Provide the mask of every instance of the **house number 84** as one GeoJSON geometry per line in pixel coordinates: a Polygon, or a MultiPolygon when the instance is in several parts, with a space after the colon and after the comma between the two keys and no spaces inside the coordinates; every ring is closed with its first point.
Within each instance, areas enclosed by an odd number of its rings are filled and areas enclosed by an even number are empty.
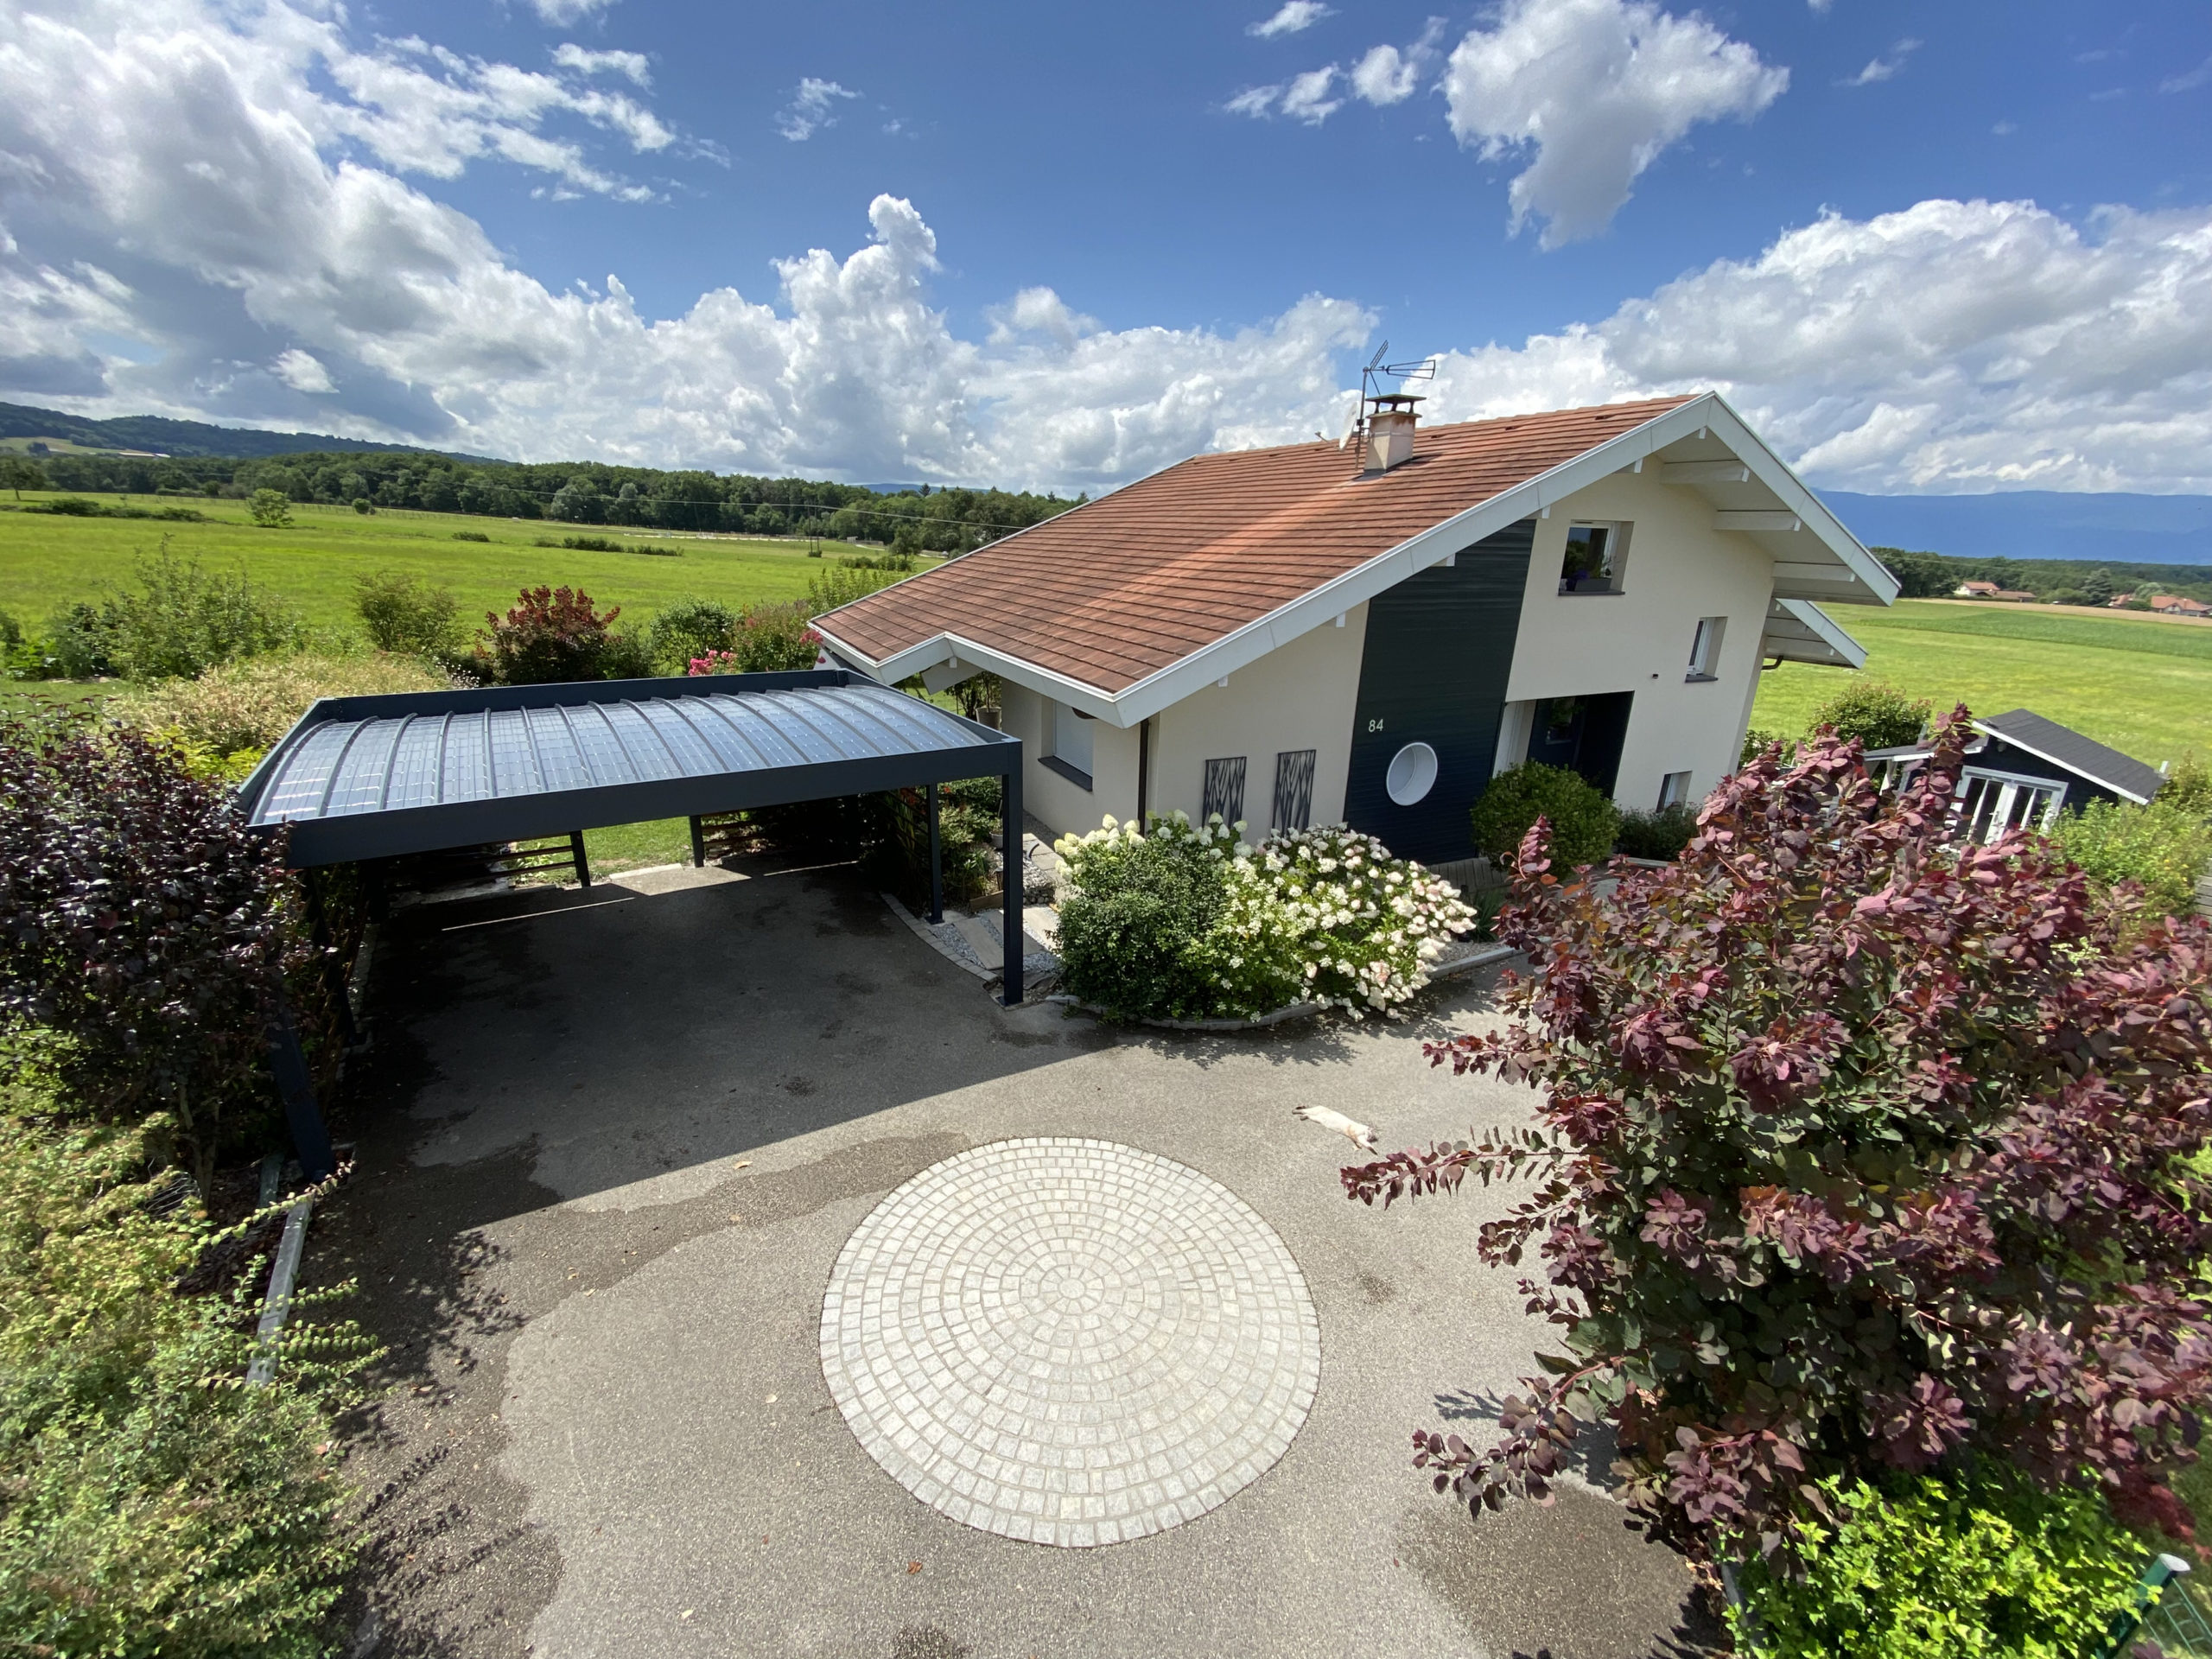
{"type": "Polygon", "coordinates": [[[1366,729],[1370,733],[1379,732],[1384,728],[1385,721],[1382,717],[1371,718],[1368,722],[1366,729]]]}

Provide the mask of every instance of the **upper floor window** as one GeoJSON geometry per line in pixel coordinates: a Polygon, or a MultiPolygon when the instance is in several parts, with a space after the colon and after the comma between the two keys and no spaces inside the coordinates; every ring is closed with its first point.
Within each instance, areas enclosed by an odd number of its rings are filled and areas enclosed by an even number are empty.
{"type": "Polygon", "coordinates": [[[1689,682],[1713,681],[1717,676],[1726,619],[1721,617],[1707,617],[1700,620],[1696,626],[1686,680],[1689,682]]]}
{"type": "Polygon", "coordinates": [[[1624,569],[1629,525],[1619,523],[1586,523],[1569,524],[1557,589],[1560,594],[1616,594],[1623,591],[1624,569]]]}

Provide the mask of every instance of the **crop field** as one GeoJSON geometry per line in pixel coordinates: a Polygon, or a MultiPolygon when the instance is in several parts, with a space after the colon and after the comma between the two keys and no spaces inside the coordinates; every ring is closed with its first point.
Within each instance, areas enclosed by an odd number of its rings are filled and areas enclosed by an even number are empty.
{"type": "MultiPolygon", "coordinates": [[[[1901,601],[1890,608],[1834,607],[1833,618],[1868,648],[1866,672],[1934,702],[1939,713],[1962,701],[1977,714],[1998,714],[2023,706],[2157,766],[2190,750],[2212,758],[2212,624],[2177,621],[2137,613],[2058,613],[1928,601],[1901,601]]],[[[1843,671],[1787,664],[1764,676],[1752,718],[1755,728],[1794,736],[1803,732],[1817,706],[1846,683],[1843,671]]]]}
{"type": "MultiPolygon", "coordinates": [[[[664,531],[578,525],[398,511],[359,515],[347,507],[293,505],[291,527],[264,530],[253,524],[242,501],[132,498],[132,506],[186,505],[208,515],[206,523],[57,516],[11,511],[13,499],[0,499],[0,608],[37,632],[57,606],[131,582],[135,560],[165,543],[178,558],[196,558],[211,572],[243,569],[251,581],[287,596],[314,626],[352,627],[355,576],[381,571],[411,574],[452,589],[469,620],[510,603],[524,585],[582,586],[600,606],[620,604],[626,620],[646,620],[667,603],[685,596],[713,598],[734,607],[801,598],[822,563],[807,556],[817,545],[826,556],[871,550],[838,543],[673,534],[664,531]],[[626,544],[674,549],[676,556],[539,547],[536,541],[575,535],[602,537],[626,544]],[[489,543],[454,540],[457,529],[487,535],[489,543]]],[[[48,499],[26,491],[23,505],[48,499]]]]}

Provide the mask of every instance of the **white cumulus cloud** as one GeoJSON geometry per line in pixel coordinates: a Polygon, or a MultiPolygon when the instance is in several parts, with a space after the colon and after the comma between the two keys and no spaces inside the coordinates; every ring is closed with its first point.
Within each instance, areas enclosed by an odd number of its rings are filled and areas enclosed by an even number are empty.
{"type": "MultiPolygon", "coordinates": [[[[651,137],[545,97],[525,75],[413,43],[361,50],[327,17],[188,0],[77,1],[68,16],[0,1],[0,393],[92,414],[152,412],[391,438],[491,454],[874,479],[909,478],[1101,489],[1205,449],[1294,441],[1338,426],[1346,385],[1377,321],[1356,299],[1316,294],[1242,326],[1106,327],[1071,295],[1011,279],[981,339],[958,334],[931,298],[938,241],[914,204],[879,194],[848,247],[798,252],[757,293],[718,286],[664,316],[645,312],[621,277],[554,292],[511,263],[474,220],[432,198],[422,182],[498,162],[532,168],[557,184],[600,164],[591,151],[651,137]],[[502,127],[556,147],[540,156],[482,136],[502,127]]],[[[2212,490],[2212,209],[2101,212],[2077,223],[2031,203],[1932,200],[1862,220],[1832,215],[1780,235],[1757,257],[1713,262],[1573,328],[1445,352],[1428,416],[1452,419],[1706,387],[1721,389],[1818,484],[1879,490],[2009,487],[2212,490]]]]}
{"type": "Polygon", "coordinates": [[[1906,38],[1899,41],[1888,54],[1872,60],[1856,74],[1840,81],[1840,85],[1854,87],[1885,82],[1893,78],[1904,66],[1906,60],[1923,43],[1918,39],[1906,38]]]}
{"type": "Polygon", "coordinates": [[[616,49],[588,49],[570,41],[561,45],[553,54],[556,66],[587,75],[607,73],[622,74],[641,88],[651,88],[650,61],[644,54],[616,49]]]}
{"type": "Polygon", "coordinates": [[[328,393],[336,389],[325,365],[309,353],[296,347],[283,352],[271,365],[271,370],[281,381],[296,391],[305,393],[328,393]]]}
{"type": "Polygon", "coordinates": [[[1271,39],[1300,32],[1334,14],[1332,9],[1318,0],[1285,0],[1285,3],[1268,17],[1247,26],[1247,34],[1262,39],[1271,39]]]}
{"type": "Polygon", "coordinates": [[[799,83],[791,104],[778,116],[778,130],[786,140],[803,143],[817,131],[836,124],[837,102],[861,96],[835,81],[806,76],[799,83]]]}
{"type": "Polygon", "coordinates": [[[1780,237],[1756,260],[1718,262],[1626,303],[1598,324],[1445,357],[1429,407],[1448,419],[1709,386],[1725,391],[1784,455],[1829,487],[1937,492],[2008,487],[2199,491],[2212,488],[2212,208],[2152,213],[2106,209],[2084,229],[2031,203],[1934,200],[1862,221],[1831,215],[1780,237]]]}
{"type": "Polygon", "coordinates": [[[569,28],[612,7],[616,0],[531,0],[531,7],[542,22],[552,27],[569,28]]]}
{"type": "Polygon", "coordinates": [[[1317,126],[1342,106],[1343,99],[1328,96],[1338,72],[1331,65],[1294,77],[1282,93],[1279,107],[1282,114],[1317,126]]]}
{"type": "Polygon", "coordinates": [[[1492,27],[1471,31],[1452,53],[1444,81],[1452,129],[1461,143],[1489,160],[1535,153],[1510,188],[1515,227],[1533,213],[1545,220],[1541,240],[1547,247],[1597,234],[1629,199],[1635,179],[1700,122],[1757,116],[1786,89],[1789,72],[1764,63],[1751,46],[1729,38],[1695,13],[1677,17],[1646,0],[1510,0],[1492,27]]]}

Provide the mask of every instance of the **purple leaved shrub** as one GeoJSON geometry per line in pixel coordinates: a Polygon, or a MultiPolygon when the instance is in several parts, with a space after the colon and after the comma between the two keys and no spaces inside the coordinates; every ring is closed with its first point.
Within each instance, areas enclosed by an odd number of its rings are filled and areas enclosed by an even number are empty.
{"type": "Polygon", "coordinates": [[[1478,1235],[1484,1261],[1532,1268],[1522,1288],[1560,1339],[1504,1408],[1493,1445],[1419,1430],[1414,1462],[1478,1512],[1516,1494],[1545,1500],[1578,1433],[1602,1421],[1617,1433],[1629,1498],[1664,1530],[1708,1548],[1789,1554],[1804,1522],[1830,1520],[1821,1479],[2007,1459],[2045,1488],[2100,1488],[2120,1518],[2190,1535],[2167,1475],[2192,1458],[2212,1374],[2212,1190],[2198,1170],[2212,1124],[2212,935],[2202,918],[2151,918],[2126,894],[2107,903],[2047,841],[2018,830],[1986,847],[1955,841],[1952,793],[1971,733],[1961,709],[1942,725],[1934,758],[1903,793],[1878,791],[1852,743],[1825,729],[1791,763],[1770,748],[1714,791],[1678,862],[1629,873],[1610,893],[1551,874],[1543,822],[1525,840],[1501,933],[1534,963],[1505,987],[1506,1028],[1429,1046],[1432,1062],[1538,1085],[1541,1125],[1395,1154],[1342,1173],[1348,1195],[1370,1203],[1493,1180],[1532,1182],[1533,1191],[1478,1235]]]}

